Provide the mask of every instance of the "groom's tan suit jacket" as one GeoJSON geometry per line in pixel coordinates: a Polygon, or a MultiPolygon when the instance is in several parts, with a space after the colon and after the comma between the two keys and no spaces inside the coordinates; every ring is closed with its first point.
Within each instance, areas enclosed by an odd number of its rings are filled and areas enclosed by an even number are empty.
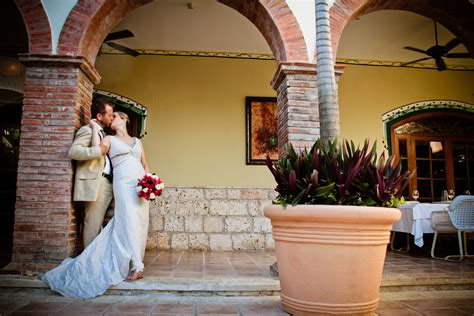
{"type": "Polygon", "coordinates": [[[95,146],[91,147],[92,135],[92,128],[87,125],[81,127],[78,131],[71,147],[68,152],[70,158],[77,161],[73,199],[75,201],[96,201],[98,196],[99,188],[105,164],[104,157],[99,146],[95,146]]]}

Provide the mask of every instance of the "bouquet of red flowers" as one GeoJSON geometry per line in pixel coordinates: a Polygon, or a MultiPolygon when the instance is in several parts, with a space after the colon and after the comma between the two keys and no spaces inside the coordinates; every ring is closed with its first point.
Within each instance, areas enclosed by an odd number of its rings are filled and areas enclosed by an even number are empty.
{"type": "Polygon", "coordinates": [[[143,176],[143,178],[138,180],[137,188],[138,196],[145,199],[149,201],[154,201],[159,196],[160,196],[164,188],[164,185],[161,180],[157,175],[148,173],[143,176]]]}

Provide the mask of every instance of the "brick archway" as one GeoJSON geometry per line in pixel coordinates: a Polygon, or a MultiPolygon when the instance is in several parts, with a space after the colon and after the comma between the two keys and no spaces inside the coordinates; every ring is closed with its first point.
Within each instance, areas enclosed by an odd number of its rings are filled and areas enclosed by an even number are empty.
{"type": "Polygon", "coordinates": [[[58,54],[83,56],[93,65],[103,40],[116,24],[120,22],[127,13],[152,1],[153,0],[136,0],[132,1],[122,0],[101,0],[95,1],[79,0],[71,12],[66,20],[60,35],[58,46],[58,54]]]}
{"type": "Polygon", "coordinates": [[[356,18],[369,13],[382,10],[400,10],[412,12],[434,20],[438,22],[444,26],[462,42],[470,54],[474,57],[474,25],[471,20],[474,15],[474,6],[467,1],[460,1],[456,0],[450,1],[423,0],[417,1],[393,0],[360,0],[352,1],[336,0],[330,11],[332,44],[333,50],[336,53],[343,30],[349,21],[356,18]]]}
{"type": "Polygon", "coordinates": [[[41,0],[14,0],[23,18],[28,35],[29,47],[29,52],[37,54],[50,54],[52,49],[52,38],[50,26],[48,18],[41,2],[41,0]]]}
{"type": "Polygon", "coordinates": [[[277,62],[302,62],[309,63],[306,44],[298,22],[285,1],[281,0],[246,1],[238,0],[217,0],[220,2],[234,9],[242,14],[256,26],[264,37],[269,45],[277,62]]]}
{"type": "MultiPolygon", "coordinates": [[[[100,76],[94,68],[95,59],[103,40],[112,29],[128,12],[147,3],[152,0],[79,0],[66,19],[60,35],[56,55],[52,55],[52,36],[48,18],[40,0],[15,0],[23,16],[29,35],[29,52],[20,57],[26,69],[21,132],[19,165],[21,169],[18,174],[15,213],[15,221],[12,262],[7,267],[12,270],[46,270],[67,257],[75,255],[80,247],[77,242],[78,233],[76,205],[72,201],[74,166],[66,153],[73,141],[75,132],[89,117],[93,87],[100,82],[100,76]]],[[[260,31],[267,41],[280,65],[272,85],[278,93],[279,119],[279,135],[282,144],[290,141],[299,146],[308,145],[316,138],[319,127],[316,98],[315,65],[309,63],[305,41],[296,18],[284,0],[218,0],[248,18],[260,31]]]]}
{"type": "MultiPolygon", "coordinates": [[[[95,1],[91,5],[90,1],[80,0],[71,12],[65,23],[59,39],[58,53],[64,55],[76,55],[84,56],[90,63],[94,64],[97,53],[103,40],[116,24],[121,21],[127,13],[152,1],[150,0],[125,1],[109,0],[95,1]]],[[[260,31],[269,45],[277,61],[308,62],[307,50],[303,35],[296,18],[284,0],[273,1],[267,0],[263,1],[219,0],[223,4],[235,9],[251,21],[260,31]]]]}

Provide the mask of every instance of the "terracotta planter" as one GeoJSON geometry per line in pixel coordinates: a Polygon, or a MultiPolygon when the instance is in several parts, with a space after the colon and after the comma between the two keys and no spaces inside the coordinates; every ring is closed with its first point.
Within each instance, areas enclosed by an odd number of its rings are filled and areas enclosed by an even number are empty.
{"type": "Polygon", "coordinates": [[[386,251],[392,223],[400,219],[400,210],[391,208],[346,206],[312,205],[289,206],[285,209],[278,205],[264,207],[264,215],[271,219],[281,286],[281,300],[284,310],[295,315],[341,314],[362,315],[374,315],[379,299],[379,291],[386,251]]]}

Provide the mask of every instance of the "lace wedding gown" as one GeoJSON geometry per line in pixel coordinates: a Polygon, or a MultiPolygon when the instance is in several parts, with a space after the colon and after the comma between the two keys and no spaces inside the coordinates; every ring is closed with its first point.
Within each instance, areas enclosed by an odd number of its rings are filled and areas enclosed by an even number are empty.
{"type": "Polygon", "coordinates": [[[130,264],[135,269],[143,270],[144,265],[142,261],[144,254],[148,230],[149,212],[149,202],[138,197],[136,189],[138,179],[143,177],[145,173],[141,163],[141,156],[142,148],[140,140],[134,137],[134,144],[130,146],[113,136],[109,153],[113,167],[113,188],[115,203],[115,211],[114,216],[107,225],[87,248],[78,257],[65,259],[60,265],[44,274],[42,278],[52,289],[67,297],[84,298],[94,297],[102,294],[112,285],[118,284],[125,279],[130,269],[130,264]]]}

